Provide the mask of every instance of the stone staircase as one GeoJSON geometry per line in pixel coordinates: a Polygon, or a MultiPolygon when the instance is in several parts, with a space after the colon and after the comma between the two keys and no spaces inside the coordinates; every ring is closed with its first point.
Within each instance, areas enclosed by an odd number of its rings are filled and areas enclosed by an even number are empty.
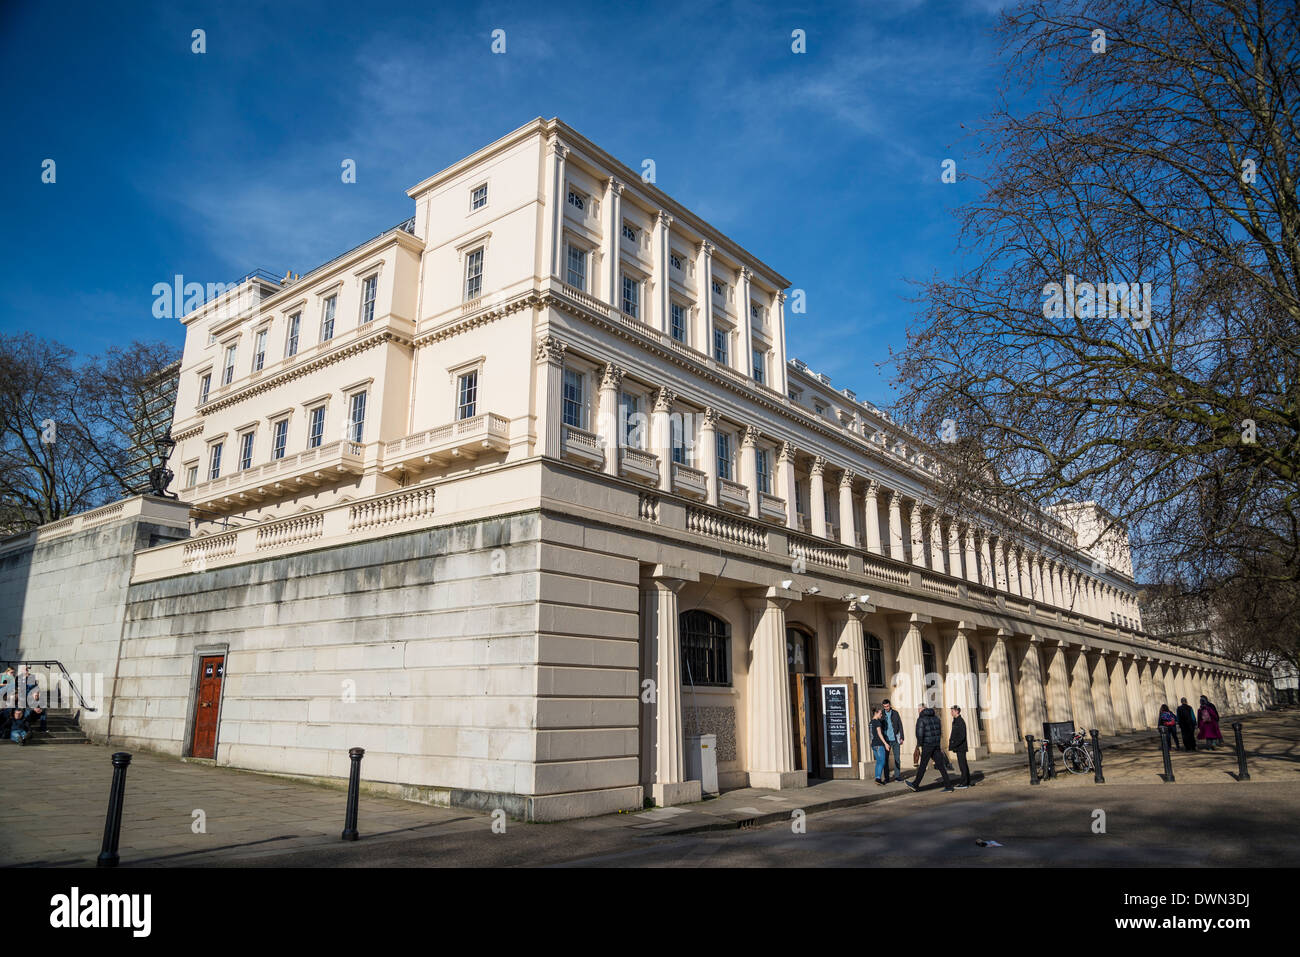
{"type": "MultiPolygon", "coordinates": [[[[38,730],[38,722],[33,722],[33,731],[27,742],[27,746],[65,744],[82,744],[88,742],[88,738],[80,727],[80,709],[63,708],[65,709],[50,709],[47,713],[47,733],[43,733],[38,730]]],[[[6,738],[6,743],[12,743],[6,738]]]]}

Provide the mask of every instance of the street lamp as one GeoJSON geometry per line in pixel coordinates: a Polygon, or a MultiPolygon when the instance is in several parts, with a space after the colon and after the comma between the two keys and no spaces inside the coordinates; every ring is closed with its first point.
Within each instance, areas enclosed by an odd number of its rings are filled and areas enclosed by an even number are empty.
{"type": "Polygon", "coordinates": [[[166,492],[167,487],[174,478],[173,472],[166,467],[168,461],[175,447],[176,443],[169,430],[156,439],[154,444],[160,464],[149,470],[149,478],[152,494],[166,498],[178,498],[175,494],[166,492]]]}

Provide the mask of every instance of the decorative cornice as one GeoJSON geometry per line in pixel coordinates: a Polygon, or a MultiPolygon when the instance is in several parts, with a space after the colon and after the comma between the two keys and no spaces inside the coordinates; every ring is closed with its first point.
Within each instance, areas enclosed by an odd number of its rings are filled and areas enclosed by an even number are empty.
{"type": "Polygon", "coordinates": [[[415,336],[413,342],[416,348],[421,348],[453,337],[484,325],[526,308],[539,306],[542,299],[534,292],[530,291],[503,303],[486,305],[482,310],[468,314],[415,336]]]}

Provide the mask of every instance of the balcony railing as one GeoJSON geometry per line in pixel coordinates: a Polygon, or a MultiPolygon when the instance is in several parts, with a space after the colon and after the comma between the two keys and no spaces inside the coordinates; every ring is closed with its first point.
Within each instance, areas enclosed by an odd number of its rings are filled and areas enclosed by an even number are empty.
{"type": "Polygon", "coordinates": [[[658,456],[637,448],[626,446],[620,449],[620,470],[623,475],[657,484],[660,476],[659,460],[658,456]]]}
{"type": "Polygon", "coordinates": [[[510,421],[506,417],[492,413],[484,413],[385,443],[383,450],[383,470],[388,471],[404,468],[419,471],[425,468],[444,465],[452,461],[464,459],[472,460],[484,454],[507,451],[510,444],[510,421]]]}
{"type": "Polygon", "coordinates": [[[238,500],[242,506],[248,502],[285,498],[301,494],[304,486],[320,486],[347,474],[359,475],[363,470],[365,448],[364,444],[347,441],[337,441],[201,483],[181,493],[182,499],[194,505],[209,506],[230,500],[238,500]]]}
{"type": "Polygon", "coordinates": [[[784,499],[765,492],[759,492],[759,516],[764,518],[784,524],[787,519],[787,504],[784,499]]]}
{"type": "Polygon", "coordinates": [[[749,491],[747,485],[723,478],[718,478],[718,496],[720,505],[748,512],[749,504],[749,491]]]}
{"type": "Polygon", "coordinates": [[[706,498],[708,493],[707,476],[704,471],[690,467],[680,463],[672,463],[672,485],[675,492],[698,498],[706,498]]]}
{"type": "Polygon", "coordinates": [[[571,425],[564,425],[562,449],[564,455],[576,459],[585,463],[599,466],[604,464],[604,454],[598,435],[571,425]]]}

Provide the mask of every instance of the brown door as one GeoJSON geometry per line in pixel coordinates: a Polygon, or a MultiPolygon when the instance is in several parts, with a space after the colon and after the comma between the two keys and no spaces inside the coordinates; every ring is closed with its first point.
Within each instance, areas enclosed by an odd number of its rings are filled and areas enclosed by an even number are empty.
{"type": "Polygon", "coordinates": [[[200,675],[197,689],[193,739],[191,753],[193,757],[214,758],[221,685],[224,673],[224,656],[202,657],[200,664],[200,675]]]}

